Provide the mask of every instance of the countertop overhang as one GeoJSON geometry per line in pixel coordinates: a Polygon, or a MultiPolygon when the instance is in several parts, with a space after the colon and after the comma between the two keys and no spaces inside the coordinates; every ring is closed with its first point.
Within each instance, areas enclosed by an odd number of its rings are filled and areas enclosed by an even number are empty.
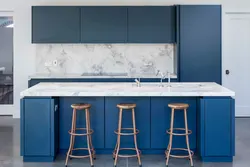
{"type": "Polygon", "coordinates": [[[235,96],[235,92],[232,91],[218,84],[211,82],[207,82],[195,83],[191,82],[189,83],[185,83],[179,82],[171,83],[169,88],[168,83],[164,83],[164,87],[160,87],[160,83],[141,83],[141,87],[137,87],[136,83],[127,82],[125,83],[117,82],[60,82],[43,82],[45,83],[40,83],[30,88],[25,90],[20,93],[21,97],[26,97],[39,96],[44,97],[77,96],[123,96],[163,96],[170,97],[177,96],[175,97],[184,96],[188,97],[193,96],[231,96],[231,97],[235,96]]]}

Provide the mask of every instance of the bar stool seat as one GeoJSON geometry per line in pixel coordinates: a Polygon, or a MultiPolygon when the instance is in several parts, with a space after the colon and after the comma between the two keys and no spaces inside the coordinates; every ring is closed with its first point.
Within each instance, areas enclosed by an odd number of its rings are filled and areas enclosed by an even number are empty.
{"type": "Polygon", "coordinates": [[[194,153],[194,152],[190,150],[189,141],[189,137],[188,137],[192,132],[192,131],[188,129],[187,118],[187,109],[189,106],[188,104],[184,103],[172,103],[167,105],[171,108],[171,122],[170,129],[165,132],[169,134],[169,142],[167,150],[165,151],[166,159],[166,167],[168,167],[169,157],[180,158],[189,158],[191,166],[193,167],[193,162],[192,157],[194,153]],[[184,116],[185,128],[174,128],[174,116],[175,110],[184,110],[184,116]],[[172,148],[172,142],[173,136],[186,136],[186,140],[187,148],[172,148]],[[184,151],[188,152],[188,155],[177,155],[171,154],[171,150],[172,152],[173,150],[184,151]],[[174,132],[177,131],[179,132],[174,132]]]}
{"type": "Polygon", "coordinates": [[[80,103],[78,104],[73,104],[72,103],[71,108],[78,110],[88,109],[92,106],[90,104],[80,103]]]}
{"type": "Polygon", "coordinates": [[[187,109],[189,106],[189,104],[181,103],[172,103],[168,104],[168,107],[175,109],[187,109]]]}
{"type": "Polygon", "coordinates": [[[119,109],[119,114],[118,129],[114,131],[117,136],[117,142],[115,148],[113,152],[114,163],[114,167],[116,167],[117,163],[118,157],[125,158],[137,157],[139,165],[141,167],[141,161],[140,156],[141,152],[138,148],[137,144],[137,140],[136,135],[140,132],[138,131],[140,130],[136,129],[135,118],[135,110],[136,104],[133,103],[125,104],[120,103],[122,104],[117,104],[117,106],[119,109]],[[133,128],[122,128],[122,114],[124,109],[129,110],[131,109],[132,113],[132,116],[133,128]],[[134,143],[135,147],[133,148],[120,148],[120,140],[121,136],[130,136],[128,135],[133,135],[134,137],[134,143]],[[126,154],[122,154],[118,153],[122,150],[127,150],[134,151],[137,153],[135,154],[130,155],[126,154]]]}
{"type": "Polygon", "coordinates": [[[136,107],[136,104],[131,104],[133,103],[128,104],[122,103],[121,104],[117,104],[117,107],[121,109],[132,109],[136,107]]]}
{"type": "Polygon", "coordinates": [[[91,167],[94,167],[93,163],[93,159],[95,159],[95,151],[92,142],[91,133],[92,135],[94,131],[91,129],[90,124],[90,117],[89,110],[91,106],[90,104],[81,103],[77,104],[72,104],[71,107],[73,110],[72,123],[71,130],[67,131],[70,135],[70,145],[67,154],[65,165],[67,167],[69,157],[72,158],[90,158],[90,161],[91,167]],[[77,128],[76,125],[77,110],[83,110],[85,111],[86,127],[82,128],[77,128]],[[86,136],[87,138],[87,148],[74,148],[75,140],[75,136],[86,136]],[[88,151],[88,155],[73,155],[73,151],[77,151],[78,150],[84,150],[88,151]]]}

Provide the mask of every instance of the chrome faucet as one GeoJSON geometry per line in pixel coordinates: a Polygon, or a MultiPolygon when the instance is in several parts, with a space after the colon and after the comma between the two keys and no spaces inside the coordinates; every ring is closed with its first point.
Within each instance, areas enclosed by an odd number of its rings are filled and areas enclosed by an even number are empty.
{"type": "Polygon", "coordinates": [[[168,78],[168,87],[172,86],[170,85],[171,79],[171,73],[169,72],[167,72],[167,74],[162,73],[160,70],[157,70],[157,72],[156,76],[160,76],[159,75],[161,76],[160,85],[162,87],[164,87],[163,82],[162,83],[163,79],[166,79],[166,74],[168,78]]]}
{"type": "Polygon", "coordinates": [[[159,76],[160,74],[161,78],[160,83],[160,87],[164,87],[163,82],[162,83],[163,79],[167,78],[166,77],[166,74],[163,73],[159,70],[157,70],[157,72],[156,76],[159,76]]]}
{"type": "Polygon", "coordinates": [[[135,81],[137,85],[137,87],[141,87],[141,85],[140,78],[136,79],[135,80],[135,81]]]}

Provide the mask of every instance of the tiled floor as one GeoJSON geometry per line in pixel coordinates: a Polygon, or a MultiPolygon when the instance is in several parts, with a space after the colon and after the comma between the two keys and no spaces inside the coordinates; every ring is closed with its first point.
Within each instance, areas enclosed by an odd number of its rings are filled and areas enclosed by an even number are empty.
{"type": "MultiPolygon", "coordinates": [[[[20,141],[19,142],[20,134],[20,128],[18,119],[14,119],[7,117],[0,117],[0,167],[64,167],[65,156],[58,157],[54,163],[23,163],[19,153],[19,149],[20,141]]],[[[195,167],[250,167],[250,119],[244,118],[237,118],[236,121],[236,155],[233,163],[202,163],[197,159],[194,160],[195,167]]],[[[165,159],[163,155],[145,155],[142,157],[143,167],[165,167],[165,159]]],[[[95,167],[113,167],[113,158],[109,155],[98,155],[97,160],[95,160],[95,167]]],[[[75,159],[70,161],[68,167],[90,167],[88,159],[83,159],[79,160],[75,159]]],[[[175,159],[170,159],[169,167],[189,167],[189,161],[185,160],[175,159]]],[[[118,167],[136,167],[138,162],[134,159],[124,159],[119,161],[118,167]]]]}

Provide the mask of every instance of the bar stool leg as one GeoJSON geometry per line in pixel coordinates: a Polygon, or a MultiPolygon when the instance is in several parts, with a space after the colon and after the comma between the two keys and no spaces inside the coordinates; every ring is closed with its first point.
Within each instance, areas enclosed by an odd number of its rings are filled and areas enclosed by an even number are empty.
{"type": "Polygon", "coordinates": [[[89,121],[90,121],[89,118],[89,110],[87,109],[85,109],[86,117],[86,124],[87,138],[87,145],[90,159],[91,167],[95,166],[93,164],[92,154],[90,146],[90,135],[92,135],[88,133],[90,133],[90,129],[89,124],[90,126],[89,121]]]}
{"type": "MultiPolygon", "coordinates": [[[[93,159],[96,159],[95,151],[92,143],[92,135],[88,136],[90,137],[90,146],[91,150],[93,153],[93,159]]],[[[88,109],[88,118],[89,122],[88,120],[89,125],[89,129],[91,129],[90,120],[90,114],[88,109]]]]}
{"type": "Polygon", "coordinates": [[[187,112],[186,109],[184,109],[184,113],[185,125],[186,138],[186,142],[189,155],[190,163],[192,167],[193,167],[193,163],[192,156],[190,149],[189,141],[188,132],[187,116],[187,112]]]}
{"type": "Polygon", "coordinates": [[[142,166],[141,162],[140,155],[137,144],[137,140],[136,129],[135,116],[135,112],[133,107],[132,111],[132,115],[133,125],[134,138],[134,142],[137,155],[138,159],[139,166],[142,166]]]}
{"type": "MultiPolygon", "coordinates": [[[[70,142],[69,150],[68,150],[66,159],[65,166],[67,167],[69,156],[71,154],[73,147],[73,135],[71,135],[70,142]]],[[[75,118],[76,114],[76,109],[74,109],[73,112],[72,121],[71,132],[75,131],[74,130],[74,125],[76,121],[76,116],[75,118]]]]}
{"type": "MultiPolygon", "coordinates": [[[[73,133],[77,132],[76,131],[76,124],[77,112],[73,112],[73,117],[74,115],[75,121],[73,123],[73,133]]],[[[73,152],[75,141],[75,137],[73,134],[72,143],[72,148],[70,154],[71,156],[73,153],[73,152]]],[[[71,159],[71,158],[70,157],[70,159],[71,159]]]]}
{"type": "Polygon", "coordinates": [[[122,121],[122,109],[120,109],[119,114],[119,119],[118,128],[117,143],[117,149],[115,150],[116,154],[115,152],[115,157],[114,166],[116,167],[117,163],[118,157],[120,146],[120,138],[121,134],[120,136],[121,131],[122,121]]]}
{"type": "Polygon", "coordinates": [[[172,108],[171,115],[171,121],[170,130],[169,145],[169,149],[167,153],[167,155],[166,159],[167,157],[166,162],[166,167],[168,167],[169,160],[170,154],[172,147],[172,143],[173,133],[172,135],[173,131],[174,119],[174,114],[175,110],[173,109],[172,108]]]}

